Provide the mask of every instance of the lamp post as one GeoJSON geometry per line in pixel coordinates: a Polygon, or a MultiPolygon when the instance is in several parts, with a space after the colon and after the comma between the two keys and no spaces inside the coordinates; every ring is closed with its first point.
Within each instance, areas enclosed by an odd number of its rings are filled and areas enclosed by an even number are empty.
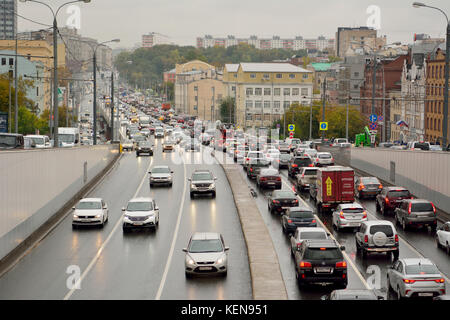
{"type": "MultiPolygon", "coordinates": [[[[40,1],[34,0],[19,0],[22,2],[33,2],[38,3],[44,5],[49,8],[53,15],[53,58],[54,62],[53,67],[53,104],[54,122],[53,129],[54,147],[57,148],[59,147],[58,130],[58,73],[57,68],[58,64],[57,47],[57,34],[58,30],[57,21],[57,16],[60,9],[66,5],[79,2],[90,3],[90,0],[76,0],[67,2],[59,6],[55,12],[52,7],[45,3],[40,1]]],[[[17,94],[17,87],[16,89],[16,96],[17,94]]],[[[16,45],[16,51],[17,49],[17,43],[16,45]]],[[[16,73],[16,79],[17,77],[17,71],[16,73]]],[[[17,122],[17,116],[16,119],[17,122]]]]}
{"type": "Polygon", "coordinates": [[[443,123],[442,127],[443,131],[442,142],[442,150],[447,150],[447,146],[448,140],[447,142],[448,120],[448,104],[449,92],[448,94],[449,88],[449,73],[450,51],[450,24],[449,19],[446,13],[442,10],[436,7],[430,6],[420,2],[414,2],[412,7],[419,8],[424,7],[433,9],[437,10],[442,13],[445,17],[447,22],[446,35],[446,50],[445,59],[444,76],[445,80],[444,89],[444,94],[443,117],[443,123]]]}

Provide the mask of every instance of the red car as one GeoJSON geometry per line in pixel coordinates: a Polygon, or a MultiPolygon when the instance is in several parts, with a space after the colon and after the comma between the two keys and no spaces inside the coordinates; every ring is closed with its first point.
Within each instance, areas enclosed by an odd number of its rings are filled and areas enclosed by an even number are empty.
{"type": "Polygon", "coordinates": [[[385,187],[376,197],[376,211],[383,214],[389,211],[393,211],[401,205],[402,200],[409,199],[413,199],[410,193],[406,188],[400,187],[385,187]]]}

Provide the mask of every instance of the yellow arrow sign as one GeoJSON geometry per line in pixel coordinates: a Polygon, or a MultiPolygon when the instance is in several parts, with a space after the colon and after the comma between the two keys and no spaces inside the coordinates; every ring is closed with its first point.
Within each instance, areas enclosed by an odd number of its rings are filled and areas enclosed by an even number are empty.
{"type": "Polygon", "coordinates": [[[326,196],[331,196],[332,194],[332,184],[333,182],[329,176],[326,181],[327,189],[326,194],[328,195],[326,196]]]}

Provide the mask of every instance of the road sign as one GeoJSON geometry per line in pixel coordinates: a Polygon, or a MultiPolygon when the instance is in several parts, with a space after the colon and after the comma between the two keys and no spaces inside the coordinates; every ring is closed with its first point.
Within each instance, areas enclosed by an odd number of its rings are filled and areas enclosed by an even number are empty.
{"type": "Polygon", "coordinates": [[[291,131],[289,134],[290,138],[293,138],[294,134],[295,133],[291,131]]]}
{"type": "Polygon", "coordinates": [[[369,117],[370,122],[376,122],[377,120],[377,115],[375,114],[371,114],[369,117]]]}
{"type": "Polygon", "coordinates": [[[373,122],[369,124],[369,128],[372,130],[376,130],[377,128],[377,123],[373,122]]]}
{"type": "Polygon", "coordinates": [[[383,116],[378,116],[377,119],[379,122],[383,122],[384,119],[383,116]]]}
{"type": "Polygon", "coordinates": [[[372,135],[376,135],[377,134],[377,130],[370,130],[370,134],[372,135]]]}
{"type": "Polygon", "coordinates": [[[291,131],[295,131],[295,124],[288,124],[288,130],[291,131]]]}
{"type": "Polygon", "coordinates": [[[327,196],[332,196],[332,183],[333,183],[330,177],[329,176],[326,180],[326,192],[327,196]]]}
{"type": "Polygon", "coordinates": [[[8,131],[8,113],[6,112],[0,112],[0,133],[7,133],[8,131]]]}
{"type": "Polygon", "coordinates": [[[320,122],[320,130],[324,131],[328,130],[328,122],[320,122]]]}
{"type": "Polygon", "coordinates": [[[371,135],[371,143],[374,144],[375,142],[376,135],[375,137],[375,135],[371,135]]]}

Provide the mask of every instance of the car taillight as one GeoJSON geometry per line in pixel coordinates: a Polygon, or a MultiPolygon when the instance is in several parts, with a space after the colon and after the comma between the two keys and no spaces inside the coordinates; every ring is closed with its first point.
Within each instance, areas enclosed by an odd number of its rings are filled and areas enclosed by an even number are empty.
{"type": "Polygon", "coordinates": [[[310,268],[312,267],[311,263],[303,261],[301,261],[299,265],[300,268],[310,268]]]}
{"type": "Polygon", "coordinates": [[[247,158],[246,157],[246,161],[249,161],[251,159],[247,158]]]}
{"type": "Polygon", "coordinates": [[[407,279],[403,279],[403,282],[407,284],[412,284],[416,282],[416,280],[407,279]]]}
{"type": "Polygon", "coordinates": [[[368,243],[368,235],[365,235],[364,238],[364,242],[367,243],[368,243]]]}
{"type": "Polygon", "coordinates": [[[336,264],[336,268],[345,268],[347,267],[347,263],[344,261],[340,261],[342,262],[337,262],[336,264]]]}
{"type": "Polygon", "coordinates": [[[313,218],[312,223],[316,223],[316,220],[314,219],[313,218]]]}
{"type": "Polygon", "coordinates": [[[389,204],[389,198],[386,197],[385,199],[385,203],[388,204],[389,204]]]}
{"type": "Polygon", "coordinates": [[[378,188],[381,189],[383,189],[383,187],[381,183],[378,188]]]}
{"type": "Polygon", "coordinates": [[[445,281],[445,279],[443,278],[434,280],[436,283],[444,283],[445,281]]]}
{"type": "Polygon", "coordinates": [[[296,164],[292,164],[293,169],[294,168],[298,167],[298,165],[296,164]]]}
{"type": "Polygon", "coordinates": [[[363,213],[363,219],[367,218],[367,213],[365,210],[363,213]]]}
{"type": "Polygon", "coordinates": [[[395,236],[395,242],[398,243],[399,242],[399,238],[397,234],[395,236]]]}
{"type": "Polygon", "coordinates": [[[316,158],[315,161],[318,162],[319,162],[319,158],[316,158]]]}
{"type": "Polygon", "coordinates": [[[295,198],[294,203],[298,203],[299,201],[300,200],[296,199],[295,198]]]}
{"type": "Polygon", "coordinates": [[[334,158],[331,158],[331,161],[334,162],[334,158]]]}
{"type": "Polygon", "coordinates": [[[432,205],[434,214],[436,214],[436,209],[433,203],[430,204],[432,205]]]}
{"type": "Polygon", "coordinates": [[[412,203],[409,203],[408,210],[408,214],[411,214],[412,203]]]}
{"type": "Polygon", "coordinates": [[[344,212],[342,211],[341,210],[340,214],[339,214],[341,218],[344,218],[344,212]]]}
{"type": "Polygon", "coordinates": [[[268,179],[264,177],[262,177],[261,176],[260,181],[265,181],[268,179]]]}
{"type": "Polygon", "coordinates": [[[253,168],[250,168],[250,172],[253,172],[253,168]]]}
{"type": "Polygon", "coordinates": [[[277,181],[281,181],[281,177],[277,177],[276,180],[277,181]]]}
{"type": "Polygon", "coordinates": [[[286,221],[290,224],[291,222],[292,224],[292,220],[290,219],[286,221]]]}
{"type": "Polygon", "coordinates": [[[314,167],[314,165],[313,164],[309,164],[309,167],[314,167]]]}
{"type": "Polygon", "coordinates": [[[364,184],[362,183],[360,183],[358,187],[359,192],[360,191],[365,188],[364,184]]]}

